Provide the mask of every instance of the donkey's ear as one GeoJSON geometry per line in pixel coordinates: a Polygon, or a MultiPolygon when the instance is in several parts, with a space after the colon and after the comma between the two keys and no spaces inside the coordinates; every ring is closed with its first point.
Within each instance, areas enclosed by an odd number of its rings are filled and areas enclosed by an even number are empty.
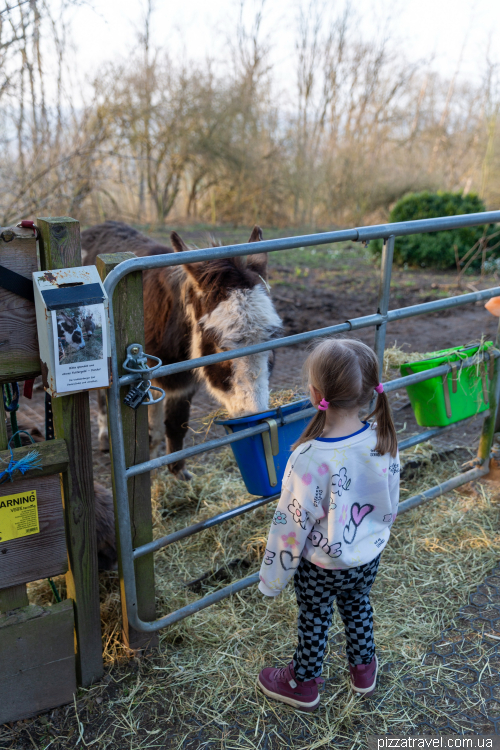
{"type": "Polygon", "coordinates": [[[254,242],[262,241],[263,239],[263,233],[261,228],[257,225],[255,225],[248,241],[249,243],[254,242]]]}
{"type": "MultiPolygon", "coordinates": [[[[268,272],[267,257],[267,253],[260,254],[247,255],[247,267],[254,271],[266,281],[267,281],[268,272]]],[[[263,233],[261,228],[255,224],[248,242],[259,242],[263,240],[263,233]]]]}
{"type": "Polygon", "coordinates": [[[176,232],[172,232],[170,236],[172,246],[175,252],[182,252],[190,250],[182,239],[176,232]]]}
{"type": "MultiPolygon", "coordinates": [[[[199,263],[183,264],[183,267],[195,282],[199,283],[200,278],[206,269],[206,262],[197,262],[199,263]]],[[[172,246],[175,252],[182,252],[189,251],[189,248],[182,239],[176,232],[172,232],[170,236],[172,246]]]]}

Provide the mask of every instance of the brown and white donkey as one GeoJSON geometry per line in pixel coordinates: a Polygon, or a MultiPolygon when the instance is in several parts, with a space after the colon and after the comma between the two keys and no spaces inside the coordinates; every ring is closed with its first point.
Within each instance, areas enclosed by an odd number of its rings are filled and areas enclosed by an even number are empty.
{"type": "MultiPolygon", "coordinates": [[[[220,259],[149,270],[144,273],[144,307],[146,352],[160,358],[164,365],[266,341],[281,330],[281,322],[271,299],[267,282],[267,255],[260,254],[238,258],[220,259]]],[[[164,421],[158,407],[150,407],[151,447],[153,456],[158,454],[158,449],[166,433],[167,454],[180,450],[188,428],[191,400],[202,382],[232,417],[263,411],[268,408],[269,380],[274,356],[264,352],[164,377],[154,381],[166,391],[164,421]]],[[[181,253],[189,249],[176,232],[171,233],[172,248],[160,244],[121,222],[107,221],[82,232],[81,238],[85,264],[95,264],[97,254],[130,251],[140,257],[175,252],[181,253]]],[[[101,449],[107,448],[106,422],[103,397],[101,392],[99,433],[101,449]]],[[[184,460],[170,465],[170,470],[180,478],[189,479],[190,475],[184,468],[184,460]]],[[[262,241],[262,230],[255,225],[248,242],[262,241]]]]}

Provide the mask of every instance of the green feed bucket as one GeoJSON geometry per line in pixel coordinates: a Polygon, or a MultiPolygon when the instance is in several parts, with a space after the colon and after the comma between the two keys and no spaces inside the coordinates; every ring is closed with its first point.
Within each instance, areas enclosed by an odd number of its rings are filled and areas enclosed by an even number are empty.
{"type": "Polygon", "coordinates": [[[457,347],[435,352],[433,356],[425,360],[401,365],[401,375],[406,376],[432,369],[444,364],[452,364],[452,372],[407,387],[407,391],[418,425],[432,427],[445,426],[467,418],[484,411],[488,408],[488,396],[494,361],[493,357],[480,361],[467,367],[460,367],[461,361],[471,357],[480,352],[486,352],[494,345],[491,341],[477,345],[457,347]]]}

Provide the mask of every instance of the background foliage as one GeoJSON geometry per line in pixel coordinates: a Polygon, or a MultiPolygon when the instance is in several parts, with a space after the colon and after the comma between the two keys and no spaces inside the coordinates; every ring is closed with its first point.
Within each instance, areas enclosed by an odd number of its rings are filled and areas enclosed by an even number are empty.
{"type": "MultiPolygon", "coordinates": [[[[449,269],[466,264],[468,251],[483,240],[485,251],[488,247],[488,241],[494,233],[493,225],[469,227],[456,230],[398,237],[395,242],[394,258],[397,263],[425,267],[434,267],[440,269],[449,269]],[[464,255],[466,260],[459,264],[464,255]]],[[[447,216],[485,212],[484,202],[475,194],[470,193],[465,196],[461,193],[424,191],[406,195],[396,203],[390,212],[388,220],[392,223],[447,216]]],[[[382,247],[382,241],[373,241],[369,246],[375,254],[380,254],[382,247]]],[[[483,254],[479,251],[476,258],[470,264],[472,268],[480,268],[483,254]]],[[[488,253],[488,258],[497,257],[500,253],[498,249],[488,253]]]]}
{"type": "Polygon", "coordinates": [[[295,34],[295,54],[286,83],[278,79],[270,57],[274,37],[263,34],[264,1],[249,24],[244,13],[229,35],[224,58],[207,59],[202,65],[185,57],[171,57],[167,39],[162,47],[151,46],[150,29],[155,20],[151,0],[147,0],[143,24],[127,57],[103,64],[83,94],[72,63],[71,7],[84,0],[29,0],[5,8],[0,15],[0,225],[43,214],[74,216],[87,225],[111,217],[144,224],[195,222],[318,228],[384,222],[393,203],[410,192],[443,190],[468,196],[474,190],[487,207],[500,203],[500,91],[498,70],[485,54],[483,81],[475,84],[445,79],[425,62],[407,60],[402,43],[386,34],[362,39],[353,5],[325,4],[320,0],[298,0],[289,18],[295,34]]]}

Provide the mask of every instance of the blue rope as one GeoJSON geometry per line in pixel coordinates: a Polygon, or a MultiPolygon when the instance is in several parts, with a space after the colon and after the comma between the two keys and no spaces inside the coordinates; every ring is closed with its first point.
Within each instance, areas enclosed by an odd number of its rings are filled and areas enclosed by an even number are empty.
{"type": "Polygon", "coordinates": [[[4,483],[8,480],[13,481],[13,474],[18,470],[23,476],[29,469],[41,469],[42,467],[39,451],[35,449],[31,451],[20,459],[16,461],[13,454],[13,450],[11,446],[11,442],[18,434],[22,432],[28,435],[33,444],[35,442],[32,437],[26,430],[19,430],[11,437],[8,444],[8,448],[11,454],[11,458],[6,469],[0,473],[0,484],[4,483]]]}
{"type": "Polygon", "coordinates": [[[4,391],[3,396],[4,403],[4,407],[7,412],[14,412],[18,410],[19,406],[19,399],[20,395],[19,386],[17,382],[10,384],[5,384],[3,387],[4,391]],[[10,389],[12,386],[12,394],[10,389]]]}

